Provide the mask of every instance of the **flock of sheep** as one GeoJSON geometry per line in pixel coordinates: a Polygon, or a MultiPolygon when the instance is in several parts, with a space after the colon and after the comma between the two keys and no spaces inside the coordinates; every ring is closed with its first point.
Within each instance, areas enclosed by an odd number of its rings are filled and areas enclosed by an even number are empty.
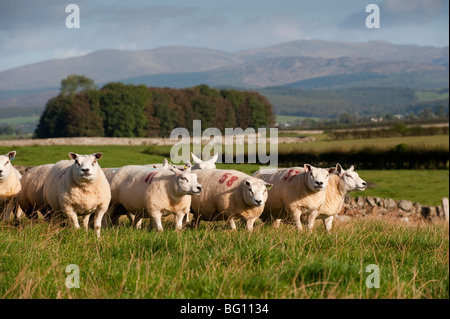
{"type": "Polygon", "coordinates": [[[161,217],[174,214],[175,229],[181,229],[184,223],[189,221],[189,214],[194,214],[190,225],[195,228],[200,221],[227,220],[232,230],[236,228],[235,219],[245,220],[247,228],[250,232],[257,217],[265,222],[272,221],[277,228],[282,220],[294,220],[296,229],[302,230],[302,216],[306,217],[308,229],[313,229],[315,219],[322,219],[327,231],[331,230],[333,218],[341,209],[347,192],[366,189],[366,184],[354,170],[353,166],[345,170],[338,164],[332,168],[319,168],[306,164],[302,167],[259,170],[251,176],[236,170],[216,169],[217,154],[209,160],[203,161],[192,154],[195,165],[173,166],[165,160],[163,164],[131,165],[118,168],[100,168],[98,163],[103,153],[87,155],[69,153],[70,159],[31,168],[22,175],[10,164],[17,154],[13,151],[0,156],[0,213],[5,219],[12,214],[18,220],[23,213],[29,218],[37,219],[39,211],[48,220],[57,223],[69,221],[76,228],[80,227],[78,218],[82,217],[83,226],[87,229],[92,223],[98,237],[102,226],[108,221],[116,225],[121,215],[127,215],[133,227],[140,228],[143,218],[150,218],[152,227],[159,231],[163,230],[161,217]]]}

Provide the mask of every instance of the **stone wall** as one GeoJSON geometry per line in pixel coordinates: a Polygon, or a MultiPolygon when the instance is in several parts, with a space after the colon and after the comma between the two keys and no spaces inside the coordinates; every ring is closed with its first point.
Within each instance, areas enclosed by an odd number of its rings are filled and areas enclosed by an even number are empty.
{"type": "Polygon", "coordinates": [[[435,223],[447,221],[448,223],[448,211],[446,216],[443,206],[424,206],[419,203],[406,200],[395,200],[391,198],[383,198],[371,196],[361,197],[363,196],[355,197],[347,196],[342,209],[339,215],[343,217],[337,219],[346,219],[345,216],[352,217],[363,217],[367,216],[380,217],[384,217],[394,219],[408,223],[424,221],[435,223]]]}

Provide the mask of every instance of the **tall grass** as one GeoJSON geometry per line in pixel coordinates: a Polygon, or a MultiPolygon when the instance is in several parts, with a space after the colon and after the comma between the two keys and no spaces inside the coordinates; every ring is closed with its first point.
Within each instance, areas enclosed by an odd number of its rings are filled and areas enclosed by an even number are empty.
{"type": "Polygon", "coordinates": [[[277,230],[259,223],[252,233],[245,232],[243,225],[236,231],[230,231],[221,224],[203,224],[196,230],[174,231],[172,222],[166,220],[163,233],[127,228],[124,220],[119,227],[104,229],[100,239],[96,239],[94,232],[56,227],[42,222],[34,223],[24,220],[17,229],[2,223],[0,231],[0,298],[283,298],[449,298],[449,256],[448,225],[431,225],[405,226],[382,220],[356,220],[336,225],[331,233],[326,233],[322,225],[318,225],[314,232],[296,232],[292,225],[283,225],[277,230]],[[66,276],[65,269],[68,264],[77,264],[80,270],[80,288],[69,289],[65,285],[66,276]],[[368,275],[365,271],[369,264],[378,265],[380,270],[380,289],[367,288],[365,282],[368,275]]]}

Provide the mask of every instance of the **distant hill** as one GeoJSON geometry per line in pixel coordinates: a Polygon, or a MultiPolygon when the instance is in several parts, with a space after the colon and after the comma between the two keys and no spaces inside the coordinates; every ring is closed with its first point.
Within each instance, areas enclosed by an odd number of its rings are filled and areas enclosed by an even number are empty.
{"type": "Polygon", "coordinates": [[[270,87],[256,90],[261,94],[267,97],[269,101],[273,106],[275,115],[287,115],[307,117],[325,117],[329,118],[336,117],[343,113],[348,113],[361,116],[373,116],[377,114],[407,114],[411,112],[418,113],[422,110],[429,107],[435,110],[440,106],[444,106],[447,113],[449,106],[449,98],[439,98],[425,101],[420,99],[417,92],[413,89],[380,87],[374,88],[354,88],[330,90],[308,90],[281,86],[279,87],[270,87]]]}
{"type": "Polygon", "coordinates": [[[448,66],[449,58],[449,47],[444,48],[424,47],[413,45],[398,45],[386,42],[378,41],[374,41],[362,43],[343,42],[316,40],[297,40],[283,43],[263,48],[241,51],[236,53],[237,56],[246,61],[257,61],[269,58],[300,56],[318,57],[323,58],[356,57],[362,57],[373,60],[380,61],[400,61],[433,64],[444,66],[448,66]]]}
{"type": "Polygon", "coordinates": [[[449,73],[448,68],[443,68],[439,70],[426,70],[410,72],[392,73],[359,72],[348,74],[342,74],[326,76],[298,81],[282,85],[286,87],[309,89],[336,89],[356,87],[386,87],[424,89],[446,87],[449,85],[449,73]]]}
{"type": "Polygon", "coordinates": [[[225,52],[209,49],[185,47],[165,47],[158,49],[142,51],[108,50],[97,51],[83,56],[63,59],[58,59],[41,62],[0,72],[0,91],[11,90],[33,89],[59,86],[61,80],[71,74],[84,75],[93,79],[96,83],[109,82],[129,77],[152,74],[195,72],[214,69],[243,62],[241,59],[225,52]]]}
{"type": "Polygon", "coordinates": [[[346,57],[329,59],[308,57],[287,57],[283,58],[270,58],[254,62],[250,62],[224,67],[209,71],[191,73],[151,75],[141,76],[120,80],[125,83],[142,84],[154,86],[188,87],[202,83],[212,86],[224,86],[231,85],[241,87],[254,88],[271,86],[286,85],[290,87],[314,88],[332,88],[358,86],[380,86],[409,87],[417,89],[443,87],[448,86],[448,68],[443,66],[410,62],[381,62],[364,58],[356,58],[346,57]]]}
{"type": "MultiPolygon", "coordinates": [[[[111,50],[98,51],[82,56],[63,59],[56,59],[14,68],[0,72],[0,91],[33,89],[59,86],[60,80],[71,74],[81,74],[91,78],[97,83],[107,82],[146,75],[199,72],[215,70],[225,67],[234,66],[235,73],[241,68],[259,68],[274,65],[286,69],[290,62],[294,63],[292,58],[307,57],[327,59],[335,59],[345,57],[355,58],[359,65],[362,58],[368,61],[389,62],[397,61],[448,67],[449,55],[449,49],[406,45],[399,45],[383,42],[374,42],[358,43],[306,40],[300,40],[276,45],[268,47],[230,53],[211,49],[173,46],[141,51],[111,50]],[[255,62],[260,64],[251,64],[255,62]]],[[[309,77],[323,76],[320,74],[313,74],[309,77]]]]}
{"type": "Polygon", "coordinates": [[[77,57],[51,60],[15,68],[0,72],[0,107],[43,106],[51,96],[55,96],[58,92],[61,80],[71,74],[84,75],[92,79],[100,86],[106,83],[115,81],[152,86],[180,88],[193,86],[203,83],[212,86],[240,87],[244,89],[286,85],[291,88],[314,89],[338,89],[358,87],[400,87],[418,89],[448,87],[449,48],[440,48],[399,45],[383,42],[358,43],[306,40],[299,40],[267,47],[230,53],[211,49],[174,46],[142,51],[104,50],[77,57]]]}

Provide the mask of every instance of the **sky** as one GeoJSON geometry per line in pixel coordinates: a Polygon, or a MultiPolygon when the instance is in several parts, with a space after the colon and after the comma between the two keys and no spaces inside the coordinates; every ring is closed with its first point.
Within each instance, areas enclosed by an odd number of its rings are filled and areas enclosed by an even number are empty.
{"type": "Polygon", "coordinates": [[[265,47],[284,42],[305,39],[342,41],[351,42],[385,41],[397,44],[410,44],[424,46],[445,47],[449,45],[449,0],[443,0],[225,0],[81,0],[0,0],[0,71],[42,61],[77,56],[104,49],[145,50],[174,45],[209,48],[229,52],[265,47]],[[377,4],[380,9],[380,28],[367,28],[365,22],[368,15],[365,11],[368,4],[377,4]],[[67,6],[72,3],[78,5],[80,12],[80,28],[66,28],[67,6]]]}

